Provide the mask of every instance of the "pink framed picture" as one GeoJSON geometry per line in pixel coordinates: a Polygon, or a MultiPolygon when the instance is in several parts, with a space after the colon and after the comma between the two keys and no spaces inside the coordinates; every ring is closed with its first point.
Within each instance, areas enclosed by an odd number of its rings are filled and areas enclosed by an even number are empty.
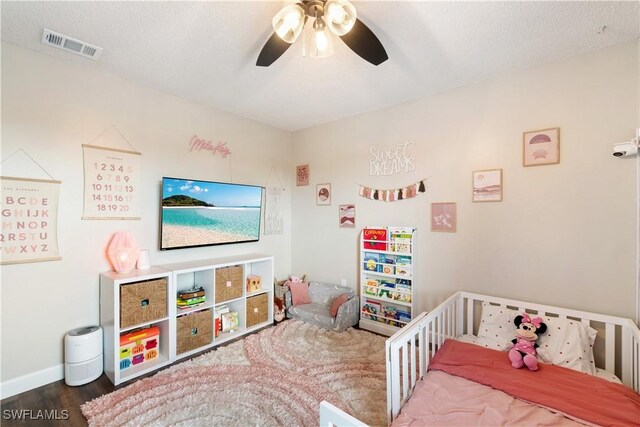
{"type": "Polygon", "coordinates": [[[331,184],[318,184],[316,192],[316,201],[317,205],[331,205],[331,184]]]}
{"type": "Polygon", "coordinates": [[[473,202],[497,202],[502,201],[503,188],[502,173],[502,169],[494,169],[492,170],[487,170],[475,171],[472,173],[473,177],[473,202]]]}
{"type": "Polygon", "coordinates": [[[296,167],[296,185],[299,186],[305,186],[309,185],[309,166],[308,164],[306,165],[300,165],[296,167]]]}
{"type": "Polygon", "coordinates": [[[444,202],[442,203],[431,203],[431,231],[438,232],[456,232],[456,203],[452,202],[444,202]]]}
{"type": "Polygon", "coordinates": [[[560,127],[531,131],[523,133],[523,167],[532,166],[556,164],[560,163],[560,127]]]}
{"type": "Polygon", "coordinates": [[[339,228],[355,228],[355,204],[346,204],[344,205],[339,205],[339,228]]]}

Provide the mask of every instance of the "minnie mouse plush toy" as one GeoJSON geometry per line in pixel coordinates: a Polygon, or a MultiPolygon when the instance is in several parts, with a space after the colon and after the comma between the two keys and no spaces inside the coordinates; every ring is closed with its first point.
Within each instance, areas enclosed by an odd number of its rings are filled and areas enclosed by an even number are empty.
{"type": "Polygon", "coordinates": [[[538,335],[546,332],[547,326],[540,317],[532,318],[526,313],[516,316],[514,322],[517,328],[516,334],[516,338],[511,341],[515,344],[508,354],[514,368],[520,368],[525,365],[532,371],[538,370],[538,364],[536,356],[536,349],[538,345],[536,342],[538,335]]]}

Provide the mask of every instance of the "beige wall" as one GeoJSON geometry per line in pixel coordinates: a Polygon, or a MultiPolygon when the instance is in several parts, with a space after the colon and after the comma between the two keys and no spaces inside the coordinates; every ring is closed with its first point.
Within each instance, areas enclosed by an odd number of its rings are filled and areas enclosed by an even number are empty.
{"type": "MultiPolygon", "coordinates": [[[[255,252],[275,255],[277,276],[284,276],[290,272],[290,232],[291,134],[277,129],[184,100],[94,69],[92,63],[84,67],[3,43],[2,50],[2,159],[22,148],[55,178],[61,181],[58,233],[62,261],[3,266],[1,275],[2,361],[2,382],[56,366],[63,362],[63,336],[70,329],[99,322],[98,273],[111,269],[103,255],[112,232],[123,230],[132,231],[142,248],[150,249],[151,264],[255,252]],[[263,185],[276,185],[278,177],[286,188],[284,199],[285,234],[276,236],[261,236],[260,242],[160,252],[158,246],[160,183],[162,176],[170,176],[263,185]],[[115,125],[142,155],[142,219],[138,221],[81,221],[83,205],[83,165],[81,145],[88,143],[111,125],[115,125]],[[188,152],[188,143],[194,134],[207,139],[227,141],[232,153],[229,160],[202,153],[188,152]]],[[[26,167],[10,160],[3,165],[3,172],[26,167]]]]}
{"type": "Polygon", "coordinates": [[[419,310],[430,309],[458,289],[618,315],[634,318],[636,306],[636,160],[613,158],[611,144],[632,138],[640,122],[638,42],[634,42],[532,69],[510,71],[488,81],[405,104],[294,133],[293,138],[293,163],[310,164],[311,186],[294,188],[292,267],[297,274],[307,273],[311,278],[332,281],[347,279],[349,286],[356,286],[358,270],[358,232],[365,225],[391,225],[416,226],[419,231],[419,310]],[[523,168],[522,163],[522,131],[561,127],[561,164],[523,168]],[[408,141],[414,142],[415,172],[382,177],[369,175],[370,146],[393,148],[408,141]],[[472,203],[471,198],[472,170],[503,168],[504,201],[499,203],[472,203]],[[411,200],[390,203],[368,200],[358,196],[358,183],[375,188],[398,188],[421,179],[429,176],[427,193],[411,200]],[[455,234],[431,232],[428,218],[431,202],[457,202],[458,230],[455,234]],[[338,204],[356,203],[356,230],[338,229],[338,204]],[[333,192],[332,206],[315,206],[314,190],[317,183],[331,183],[333,192]]]}

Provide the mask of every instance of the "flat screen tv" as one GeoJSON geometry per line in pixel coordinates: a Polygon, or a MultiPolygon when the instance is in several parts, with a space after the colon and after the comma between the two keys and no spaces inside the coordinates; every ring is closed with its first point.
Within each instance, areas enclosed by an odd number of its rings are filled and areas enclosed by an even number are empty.
{"type": "Polygon", "coordinates": [[[162,188],[161,240],[160,245],[161,250],[258,241],[260,234],[260,224],[262,201],[262,187],[257,186],[164,177],[162,178],[162,188]]]}

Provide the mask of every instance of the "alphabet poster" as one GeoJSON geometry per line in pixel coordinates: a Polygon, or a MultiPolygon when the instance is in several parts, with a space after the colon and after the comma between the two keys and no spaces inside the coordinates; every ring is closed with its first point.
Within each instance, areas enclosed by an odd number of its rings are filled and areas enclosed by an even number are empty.
{"type": "Polygon", "coordinates": [[[140,182],[141,156],[139,152],[89,145],[83,145],[84,169],[84,210],[82,219],[140,219],[140,182]]]}
{"type": "Polygon", "coordinates": [[[0,236],[0,265],[11,264],[60,260],[57,239],[57,218],[60,181],[9,177],[0,177],[1,192],[2,232],[0,236]]]}

